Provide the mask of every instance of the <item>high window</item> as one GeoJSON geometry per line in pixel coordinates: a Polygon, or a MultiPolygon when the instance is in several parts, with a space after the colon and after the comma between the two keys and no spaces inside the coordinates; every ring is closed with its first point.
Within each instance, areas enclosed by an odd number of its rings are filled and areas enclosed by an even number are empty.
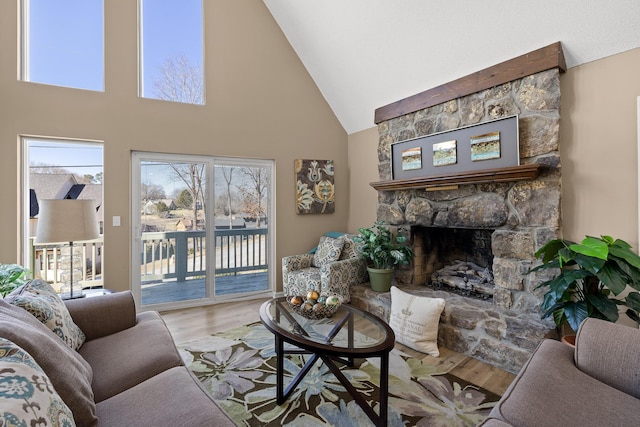
{"type": "Polygon", "coordinates": [[[140,21],[139,25],[140,49],[140,97],[194,104],[204,104],[203,51],[203,31],[202,0],[140,0],[140,21]]]}
{"type": "Polygon", "coordinates": [[[100,91],[104,91],[104,37],[103,0],[67,0],[63,1],[41,0],[22,0],[21,55],[21,79],[25,81],[75,88],[100,91]]]}

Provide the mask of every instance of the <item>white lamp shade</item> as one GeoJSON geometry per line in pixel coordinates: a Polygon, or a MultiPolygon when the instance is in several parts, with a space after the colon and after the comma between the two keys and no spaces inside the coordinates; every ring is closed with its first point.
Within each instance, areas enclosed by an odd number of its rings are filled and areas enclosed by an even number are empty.
{"type": "Polygon", "coordinates": [[[100,237],[96,213],[95,205],[93,200],[78,200],[64,199],[62,200],[43,200],[39,201],[40,210],[36,237],[36,243],[45,243],[68,242],[90,240],[96,239],[100,237]]]}

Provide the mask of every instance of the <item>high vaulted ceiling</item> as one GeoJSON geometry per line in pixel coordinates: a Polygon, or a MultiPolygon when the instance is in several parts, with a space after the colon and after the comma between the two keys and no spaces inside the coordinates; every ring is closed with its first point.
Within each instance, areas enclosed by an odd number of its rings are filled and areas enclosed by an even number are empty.
{"type": "Polygon", "coordinates": [[[561,41],[568,68],[640,47],[640,1],[636,0],[373,0],[263,0],[267,6],[348,134],[375,126],[373,119],[375,109],[396,101],[556,42],[561,41]]]}

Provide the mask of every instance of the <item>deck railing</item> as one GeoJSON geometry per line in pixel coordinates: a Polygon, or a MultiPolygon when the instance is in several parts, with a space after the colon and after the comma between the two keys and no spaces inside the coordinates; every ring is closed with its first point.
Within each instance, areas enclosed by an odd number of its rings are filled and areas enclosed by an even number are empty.
{"type": "MultiPolygon", "coordinates": [[[[34,277],[38,277],[51,283],[62,282],[62,274],[69,269],[63,267],[64,254],[68,259],[69,248],[69,244],[48,244],[35,243],[35,238],[31,238],[30,241],[31,266],[34,277]]],[[[101,262],[103,246],[103,241],[102,236],[98,239],[87,241],[74,241],[73,244],[74,253],[78,263],[75,266],[74,281],[79,280],[84,281],[83,286],[91,287],[92,280],[99,284],[95,286],[101,286],[101,262]]]]}
{"type": "MultiPolygon", "coordinates": [[[[190,278],[204,277],[206,270],[207,249],[204,231],[177,231],[173,232],[142,232],[141,271],[141,283],[155,282],[167,279],[175,279],[180,282],[190,278]]],[[[267,269],[267,229],[233,229],[215,231],[215,270],[217,275],[236,274],[249,271],[263,271],[267,269]]],[[[63,269],[61,262],[62,256],[68,249],[68,244],[37,244],[31,239],[31,253],[34,275],[50,282],[60,282],[63,269]]],[[[86,286],[101,279],[101,258],[103,242],[101,238],[96,240],[74,242],[75,253],[81,252],[80,259],[82,275],[80,279],[74,273],[74,280],[84,281],[86,286]]]]}
{"type": "MultiPolygon", "coordinates": [[[[183,281],[188,278],[203,277],[206,271],[207,252],[205,235],[205,231],[177,231],[175,232],[146,232],[142,234],[141,271],[141,282],[145,283],[174,278],[178,281],[183,281]]],[[[234,274],[247,271],[259,271],[267,269],[267,246],[266,241],[267,229],[231,229],[231,230],[215,230],[215,268],[216,274],[234,274]]]]}

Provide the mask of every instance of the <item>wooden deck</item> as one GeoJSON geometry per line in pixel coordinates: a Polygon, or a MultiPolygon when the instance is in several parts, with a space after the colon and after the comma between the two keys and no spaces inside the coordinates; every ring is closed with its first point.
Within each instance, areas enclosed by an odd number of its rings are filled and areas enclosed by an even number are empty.
{"type": "MultiPolygon", "coordinates": [[[[205,298],[205,278],[182,281],[167,281],[142,285],[141,290],[141,299],[142,305],[146,305],[166,303],[205,298]]],[[[267,272],[253,273],[215,276],[215,295],[219,296],[250,292],[265,291],[269,289],[267,272]]]]}

